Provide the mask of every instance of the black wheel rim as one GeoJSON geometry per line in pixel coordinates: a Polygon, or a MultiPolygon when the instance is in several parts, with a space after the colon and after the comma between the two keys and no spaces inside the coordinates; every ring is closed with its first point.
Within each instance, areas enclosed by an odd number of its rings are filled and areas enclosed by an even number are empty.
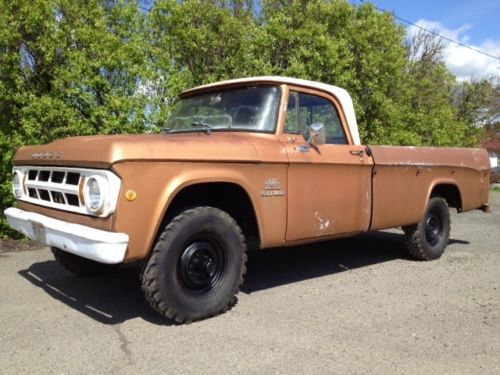
{"type": "Polygon", "coordinates": [[[426,240],[429,245],[434,246],[439,242],[443,234],[443,224],[440,215],[434,211],[430,211],[427,215],[425,221],[425,232],[426,240]]]}
{"type": "Polygon", "coordinates": [[[223,248],[215,239],[199,239],[189,243],[189,245],[183,250],[178,263],[178,277],[181,284],[190,291],[197,294],[209,292],[217,287],[220,283],[223,276],[225,265],[225,260],[223,248]]]}

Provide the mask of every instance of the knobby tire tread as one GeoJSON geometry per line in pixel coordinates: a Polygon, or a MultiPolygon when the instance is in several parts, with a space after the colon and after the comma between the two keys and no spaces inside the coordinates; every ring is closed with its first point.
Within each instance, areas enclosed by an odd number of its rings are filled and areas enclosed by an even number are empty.
{"type": "Polygon", "coordinates": [[[237,286],[230,301],[218,311],[199,319],[192,320],[179,313],[176,313],[174,309],[164,304],[157,296],[159,293],[159,285],[153,285],[158,282],[159,274],[162,271],[156,261],[162,250],[162,245],[170,235],[175,231],[177,226],[181,224],[187,217],[201,214],[212,207],[203,207],[198,207],[186,210],[171,220],[168,225],[164,229],[144,265],[141,275],[141,283],[143,292],[146,299],[154,310],[167,318],[180,324],[187,323],[216,316],[224,313],[234,306],[236,299],[236,295],[239,291],[240,286],[243,284],[246,267],[247,258],[245,241],[241,229],[233,218],[225,212],[221,211],[225,219],[229,221],[237,230],[238,235],[243,246],[243,265],[237,286]]]}
{"type": "MultiPolygon", "coordinates": [[[[415,259],[427,261],[434,260],[440,257],[444,252],[444,248],[438,256],[433,255],[428,252],[425,247],[427,245],[423,239],[425,236],[424,218],[422,221],[417,224],[412,225],[403,228],[406,236],[405,241],[406,249],[410,256],[414,257],[415,259]]],[[[448,242],[450,234],[451,220],[448,213],[447,219],[448,223],[445,229],[445,237],[444,239],[445,247],[448,242]]],[[[439,199],[443,202],[446,207],[447,207],[446,201],[444,199],[437,197],[432,198],[432,200],[439,199]]],[[[428,207],[426,210],[426,215],[427,213],[428,207]]]]}

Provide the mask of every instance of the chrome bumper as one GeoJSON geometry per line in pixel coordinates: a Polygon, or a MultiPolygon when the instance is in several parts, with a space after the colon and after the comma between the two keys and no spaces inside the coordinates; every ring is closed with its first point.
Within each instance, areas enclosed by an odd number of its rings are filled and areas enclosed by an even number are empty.
{"type": "Polygon", "coordinates": [[[124,259],[128,244],[129,238],[127,234],[121,233],[108,232],[77,224],[70,223],[60,220],[55,219],[39,214],[11,207],[4,211],[10,226],[27,237],[38,241],[48,246],[56,247],[60,249],[101,263],[114,264],[121,263],[124,259]]]}

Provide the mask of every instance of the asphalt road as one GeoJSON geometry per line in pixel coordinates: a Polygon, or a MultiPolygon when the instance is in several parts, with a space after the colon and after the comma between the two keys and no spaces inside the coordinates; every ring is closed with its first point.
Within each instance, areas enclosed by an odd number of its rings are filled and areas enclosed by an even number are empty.
{"type": "Polygon", "coordinates": [[[250,255],[247,276],[237,305],[224,315],[188,325],[174,325],[165,321],[149,308],[140,291],[137,267],[126,267],[114,274],[91,278],[79,278],[63,270],[53,259],[48,249],[0,252],[0,374],[34,373],[52,374],[94,373],[142,373],[209,374],[214,373],[275,374],[500,374],[500,193],[492,193],[493,213],[487,214],[478,211],[452,216],[452,235],[447,251],[439,261],[419,262],[408,259],[402,247],[403,236],[400,231],[380,232],[318,245],[267,251],[250,255]]]}

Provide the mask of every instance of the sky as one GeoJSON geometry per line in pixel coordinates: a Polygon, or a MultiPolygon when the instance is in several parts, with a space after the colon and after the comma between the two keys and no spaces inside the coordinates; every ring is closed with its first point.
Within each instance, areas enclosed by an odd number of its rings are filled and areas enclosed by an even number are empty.
{"type": "MultiPolygon", "coordinates": [[[[457,41],[498,57],[499,59],[494,59],[447,41],[443,40],[445,47],[443,56],[447,66],[457,77],[459,81],[480,79],[500,76],[500,0],[433,0],[406,1],[388,0],[371,0],[377,7],[389,11],[402,18],[420,26],[457,41]]],[[[404,25],[410,35],[419,29],[399,21],[404,25]]],[[[355,4],[360,4],[360,0],[351,0],[355,4]]]]}

